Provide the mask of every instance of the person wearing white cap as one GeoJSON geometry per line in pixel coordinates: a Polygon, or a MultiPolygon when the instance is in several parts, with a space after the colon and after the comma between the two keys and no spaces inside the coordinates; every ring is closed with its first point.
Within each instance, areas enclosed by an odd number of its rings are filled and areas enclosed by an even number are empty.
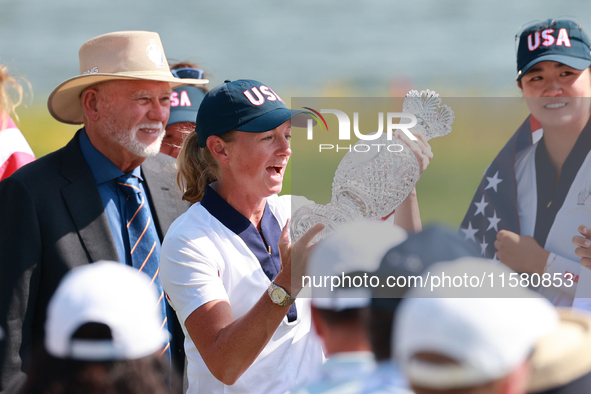
{"type": "Polygon", "coordinates": [[[102,261],[72,269],[63,279],[50,301],[48,306],[44,346],[36,355],[28,378],[20,393],[83,393],[87,394],[102,393],[170,393],[169,381],[166,366],[160,355],[168,340],[168,333],[162,328],[159,310],[155,308],[159,295],[151,284],[148,277],[140,274],[136,269],[113,262],[102,261]]]}
{"type": "MultiPolygon", "coordinates": [[[[559,328],[559,316],[550,302],[527,288],[516,287],[512,288],[502,287],[499,280],[496,287],[490,285],[487,277],[482,287],[433,288],[429,286],[413,288],[401,305],[396,318],[395,339],[395,350],[412,387],[416,394],[453,393],[504,393],[519,394],[527,391],[530,374],[529,358],[538,340],[559,328]]],[[[492,275],[495,279],[515,273],[504,265],[475,257],[465,257],[457,260],[432,266],[429,271],[430,277],[440,277],[444,274],[452,278],[492,275]]]]}
{"type": "MultiPolygon", "coordinates": [[[[136,267],[153,279],[153,285],[160,288],[158,273],[159,251],[162,240],[170,224],[189,207],[181,200],[174,183],[174,159],[159,153],[165,125],[169,116],[172,87],[188,84],[206,84],[206,79],[178,79],[171,74],[158,33],[142,31],[126,31],[105,34],[85,42],[79,51],[80,74],[67,80],[54,89],[48,100],[48,109],[53,117],[63,123],[84,125],[65,147],[21,168],[0,183],[0,205],[11,208],[0,210],[0,314],[0,325],[8,329],[4,350],[0,355],[0,392],[4,392],[10,381],[23,380],[30,364],[30,352],[42,339],[47,304],[62,277],[73,267],[99,260],[111,260],[136,267]]],[[[177,365],[183,365],[182,334],[179,329],[170,348],[177,365]]],[[[171,330],[176,320],[173,312],[168,318],[162,316],[171,330]]],[[[165,302],[160,302],[161,314],[165,313],[165,302]]]]}
{"type": "Polygon", "coordinates": [[[296,392],[297,394],[338,392],[343,394],[360,392],[363,382],[375,367],[375,363],[364,322],[364,312],[370,301],[371,293],[370,288],[340,288],[333,291],[330,286],[314,286],[320,277],[339,277],[350,272],[359,271],[371,272],[377,269],[383,257],[390,248],[405,240],[407,235],[403,229],[390,223],[364,221],[351,223],[339,229],[318,244],[309,257],[306,273],[310,278],[312,302],[312,318],[315,330],[322,339],[328,360],[318,371],[316,377],[310,384],[296,392]]]}

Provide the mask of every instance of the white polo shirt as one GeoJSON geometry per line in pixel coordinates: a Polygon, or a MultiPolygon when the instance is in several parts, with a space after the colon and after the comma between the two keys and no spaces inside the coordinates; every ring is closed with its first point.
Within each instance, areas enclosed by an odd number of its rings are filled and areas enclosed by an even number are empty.
{"type": "MultiPolygon", "coordinates": [[[[538,287],[540,293],[553,301],[554,305],[570,306],[578,286],[591,288],[591,278],[584,280],[580,275],[582,271],[590,271],[581,268],[579,257],[575,255],[575,247],[572,242],[572,237],[579,234],[577,230],[579,225],[584,224],[591,225],[591,154],[587,152],[585,158],[579,166],[568,159],[563,166],[562,179],[569,171],[575,176],[571,183],[567,182],[558,184],[551,193],[553,195],[552,204],[555,204],[560,193],[565,194],[564,200],[549,229],[545,244],[541,246],[551,253],[548,259],[545,272],[551,273],[552,277],[556,274],[564,281],[565,273],[572,273],[579,284],[568,287],[564,286],[560,289],[538,287]]],[[[537,142],[518,154],[515,165],[515,170],[517,182],[517,195],[518,211],[522,235],[534,236],[536,224],[539,199],[538,193],[539,187],[536,174],[536,157],[540,158],[540,153],[536,154],[537,142]]],[[[553,183],[555,179],[548,173],[549,182],[553,183]]],[[[573,306],[580,306],[576,299],[573,306]]]]}
{"type": "MultiPolygon", "coordinates": [[[[248,223],[236,216],[237,212],[209,188],[208,207],[215,212],[215,216],[199,202],[195,204],[172,224],[162,244],[160,267],[161,282],[180,321],[185,335],[185,349],[188,361],[187,371],[189,384],[188,393],[283,393],[306,383],[323,361],[321,343],[311,327],[311,317],[309,299],[298,298],[295,303],[297,308],[297,319],[291,323],[286,316],[267,345],[248,370],[231,386],[226,386],[211,374],[192,341],[184,325],[185,320],[195,310],[206,303],[215,300],[229,300],[234,320],[247,313],[267,290],[270,281],[250,246],[238,234],[248,227],[248,223]]],[[[275,232],[283,228],[292,211],[292,201],[301,205],[311,202],[301,197],[281,196],[274,195],[268,198],[263,222],[270,223],[276,220],[275,232]]],[[[276,244],[268,242],[272,249],[278,248],[276,244]]],[[[269,236],[262,228],[265,239],[269,236]]]]}

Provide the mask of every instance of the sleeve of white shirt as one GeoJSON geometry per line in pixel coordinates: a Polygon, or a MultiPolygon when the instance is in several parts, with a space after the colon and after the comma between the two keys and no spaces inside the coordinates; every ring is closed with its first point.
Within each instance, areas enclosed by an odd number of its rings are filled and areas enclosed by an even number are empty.
{"type": "Polygon", "coordinates": [[[554,278],[560,278],[563,284],[560,289],[569,296],[575,297],[576,288],[576,282],[580,273],[581,266],[579,262],[573,261],[567,258],[550,252],[547,262],[545,272],[550,273],[552,281],[555,283],[554,278]],[[570,284],[567,274],[572,274],[572,279],[575,283],[575,285],[566,286],[570,284]]]}
{"type": "Polygon", "coordinates": [[[220,276],[222,256],[211,240],[204,233],[200,236],[188,235],[179,230],[167,235],[162,245],[160,265],[160,276],[163,287],[169,298],[170,303],[177,313],[179,319],[183,324],[191,313],[204,304],[214,300],[228,300],[228,296],[220,276]]]}

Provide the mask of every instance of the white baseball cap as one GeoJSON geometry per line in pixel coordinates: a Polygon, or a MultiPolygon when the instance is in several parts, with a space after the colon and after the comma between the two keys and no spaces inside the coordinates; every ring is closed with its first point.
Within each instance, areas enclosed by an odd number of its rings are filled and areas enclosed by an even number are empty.
{"type": "MultiPolygon", "coordinates": [[[[475,387],[506,376],[527,360],[539,339],[557,329],[559,322],[558,315],[552,304],[531,290],[519,286],[501,294],[510,298],[491,297],[487,298],[468,297],[460,298],[448,298],[449,294],[440,288],[418,287],[410,291],[406,300],[401,304],[396,320],[394,349],[410,382],[420,387],[440,389],[475,387]],[[414,357],[420,352],[434,353],[452,359],[456,363],[433,363],[414,357]]],[[[450,262],[434,264],[429,270],[429,275],[468,276],[485,274],[485,287],[490,287],[489,274],[499,280],[501,273],[507,275],[514,272],[504,265],[479,258],[467,257],[450,262]]],[[[500,288],[502,283],[498,280],[495,286],[500,288]]],[[[508,287],[507,279],[503,285],[508,287]]]]}
{"type": "Polygon", "coordinates": [[[323,280],[322,286],[315,286],[322,277],[339,278],[338,281],[343,281],[343,277],[354,272],[373,272],[377,270],[382,259],[388,250],[402,242],[407,238],[407,233],[400,227],[391,223],[380,221],[356,221],[348,224],[340,228],[318,243],[312,251],[310,255],[307,267],[307,275],[311,277],[312,305],[319,308],[338,311],[353,308],[362,308],[369,305],[371,297],[371,287],[363,285],[344,288],[340,287],[331,289],[331,280],[326,281],[326,287],[323,280]]]}
{"type": "Polygon", "coordinates": [[[71,269],[63,279],[50,301],[45,326],[45,346],[48,353],[54,357],[93,361],[142,358],[162,349],[168,338],[168,334],[162,328],[162,318],[157,307],[159,301],[157,293],[149,278],[133,268],[114,262],[103,261],[71,269]],[[100,323],[109,327],[113,338],[106,340],[76,339],[71,336],[85,323],[100,323]]]}

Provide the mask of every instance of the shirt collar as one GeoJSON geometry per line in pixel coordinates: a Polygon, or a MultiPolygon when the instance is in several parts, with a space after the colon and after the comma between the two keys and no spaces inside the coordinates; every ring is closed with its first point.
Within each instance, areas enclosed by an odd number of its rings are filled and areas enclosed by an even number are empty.
{"type": "MultiPolygon", "coordinates": [[[[124,174],[117,166],[93,146],[84,128],[82,128],[80,134],[79,142],[82,153],[92,172],[97,184],[100,184],[116,178],[124,174]]],[[[131,174],[143,180],[139,166],[131,171],[131,174]]]]}
{"type": "Polygon", "coordinates": [[[340,352],[334,353],[328,356],[328,360],[333,360],[341,362],[350,362],[352,363],[359,362],[363,363],[368,362],[374,362],[374,354],[370,351],[351,351],[349,352],[340,352]]]}
{"type": "Polygon", "coordinates": [[[251,224],[250,220],[244,216],[222,198],[214,189],[211,184],[210,184],[205,187],[204,195],[201,201],[201,205],[205,208],[225,226],[236,234],[239,234],[246,230],[251,224]]]}

